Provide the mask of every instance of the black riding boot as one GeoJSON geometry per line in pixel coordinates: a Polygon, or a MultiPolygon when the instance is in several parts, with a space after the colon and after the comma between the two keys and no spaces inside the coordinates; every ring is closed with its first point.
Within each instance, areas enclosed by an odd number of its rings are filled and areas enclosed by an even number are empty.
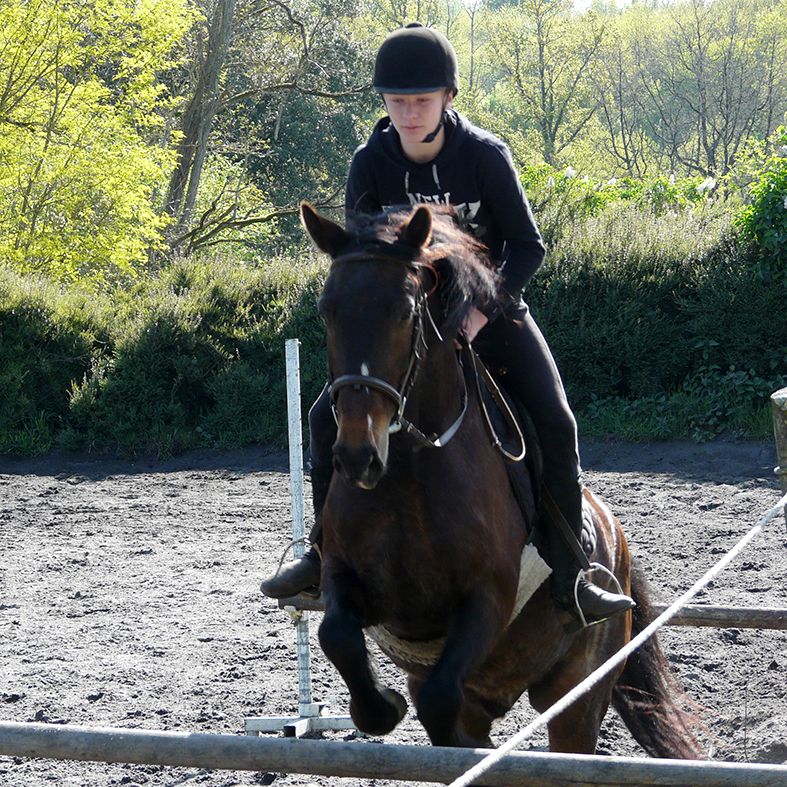
{"type": "Polygon", "coordinates": [[[324,506],[333,472],[332,468],[314,467],[311,473],[315,522],[309,535],[310,547],[300,556],[282,565],[261,583],[261,590],[264,595],[274,598],[287,598],[300,594],[317,597],[320,591],[321,559],[319,549],[322,544],[322,530],[321,513],[324,506]]]}
{"type": "MultiPolygon", "coordinates": [[[[630,597],[616,592],[607,591],[592,583],[583,572],[578,556],[568,544],[547,505],[545,513],[547,522],[546,533],[551,565],[553,572],[550,578],[552,598],[563,608],[584,624],[596,623],[613,617],[634,607],[635,603],[630,597]]],[[[558,496],[552,491],[556,505],[572,532],[578,547],[581,543],[582,521],[582,494],[578,487],[575,493],[573,489],[558,496]]]]}

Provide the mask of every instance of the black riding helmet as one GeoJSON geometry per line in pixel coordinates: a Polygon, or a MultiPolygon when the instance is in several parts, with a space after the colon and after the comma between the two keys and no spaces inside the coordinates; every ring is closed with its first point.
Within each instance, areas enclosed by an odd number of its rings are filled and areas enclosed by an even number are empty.
{"type": "Polygon", "coordinates": [[[448,89],[458,93],[458,63],[456,53],[450,42],[444,35],[417,22],[413,22],[389,35],[381,45],[376,58],[373,82],[373,88],[380,93],[403,94],[423,94],[448,89]]]}

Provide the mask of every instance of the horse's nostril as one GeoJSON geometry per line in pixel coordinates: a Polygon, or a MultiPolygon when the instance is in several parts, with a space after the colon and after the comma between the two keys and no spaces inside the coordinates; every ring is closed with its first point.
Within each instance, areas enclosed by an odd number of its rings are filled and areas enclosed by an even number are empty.
{"type": "Polygon", "coordinates": [[[339,444],[334,446],[334,467],[344,478],[347,483],[365,488],[371,488],[378,482],[384,471],[384,463],[374,448],[370,446],[362,446],[352,447],[339,444]]]}
{"type": "Polygon", "coordinates": [[[354,447],[343,445],[338,445],[334,447],[334,456],[336,461],[342,469],[347,470],[353,469],[362,471],[368,468],[371,463],[374,453],[372,447],[367,445],[354,447]]]}

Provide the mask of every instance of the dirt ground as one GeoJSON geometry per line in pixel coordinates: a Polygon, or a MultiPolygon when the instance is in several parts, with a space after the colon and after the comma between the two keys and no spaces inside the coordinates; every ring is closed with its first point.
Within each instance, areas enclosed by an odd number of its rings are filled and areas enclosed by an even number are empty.
{"type": "MultiPolygon", "coordinates": [[[[0,459],[0,718],[4,720],[242,734],[245,716],[297,716],[298,695],[294,629],[288,615],[258,593],[259,580],[273,567],[290,538],[290,492],[286,456],[250,449],[230,453],[198,452],[163,461],[57,454],[25,462],[0,459]]],[[[709,444],[592,442],[582,447],[586,481],[616,512],[661,601],[668,603],[690,587],[752,528],[780,498],[773,444],[720,440],[709,444]]],[[[787,763],[787,631],[670,627],[661,634],[662,644],[691,697],[701,706],[707,731],[703,739],[715,760],[787,763]]],[[[358,780],[274,774],[47,761],[0,757],[0,785],[11,787],[114,785],[356,785],[358,780]]],[[[741,556],[694,602],[749,607],[785,607],[787,564],[785,520],[779,513],[741,556]]],[[[315,643],[319,613],[311,613],[314,701],[333,701],[333,713],[347,713],[347,692],[315,643]]],[[[612,711],[603,727],[599,753],[644,756],[612,711]]],[[[498,744],[535,716],[523,699],[494,730],[498,744]]],[[[387,741],[426,745],[427,739],[411,712],[387,741]]],[[[402,676],[386,666],[387,681],[404,693],[402,676]]],[[[323,733],[326,739],[355,739],[351,732],[323,733]]],[[[543,749],[543,734],[530,741],[530,748],[543,749]]],[[[376,787],[395,784],[376,779],[376,787]]]]}

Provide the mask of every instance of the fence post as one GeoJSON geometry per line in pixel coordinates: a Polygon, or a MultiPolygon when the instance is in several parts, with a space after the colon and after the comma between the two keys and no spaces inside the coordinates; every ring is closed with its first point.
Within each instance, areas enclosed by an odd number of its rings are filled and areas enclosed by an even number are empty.
{"type": "MultiPolygon", "coordinates": [[[[787,494],[787,388],[782,388],[771,395],[774,431],[777,453],[778,465],[774,470],[780,476],[782,494],[787,494]]],[[[787,521],[787,505],[784,511],[786,523],[787,521]]]]}
{"type": "MultiPolygon", "coordinates": [[[[298,718],[272,717],[252,717],[244,719],[246,733],[254,735],[264,732],[283,731],[286,736],[296,737],[312,730],[343,729],[355,729],[350,717],[323,715],[325,703],[313,703],[309,630],[309,610],[285,604],[284,608],[295,620],[297,648],[299,697],[299,714],[298,718]]],[[[299,352],[300,341],[292,338],[285,343],[290,481],[294,555],[301,556],[305,552],[304,489],[303,447],[299,352]]]]}

